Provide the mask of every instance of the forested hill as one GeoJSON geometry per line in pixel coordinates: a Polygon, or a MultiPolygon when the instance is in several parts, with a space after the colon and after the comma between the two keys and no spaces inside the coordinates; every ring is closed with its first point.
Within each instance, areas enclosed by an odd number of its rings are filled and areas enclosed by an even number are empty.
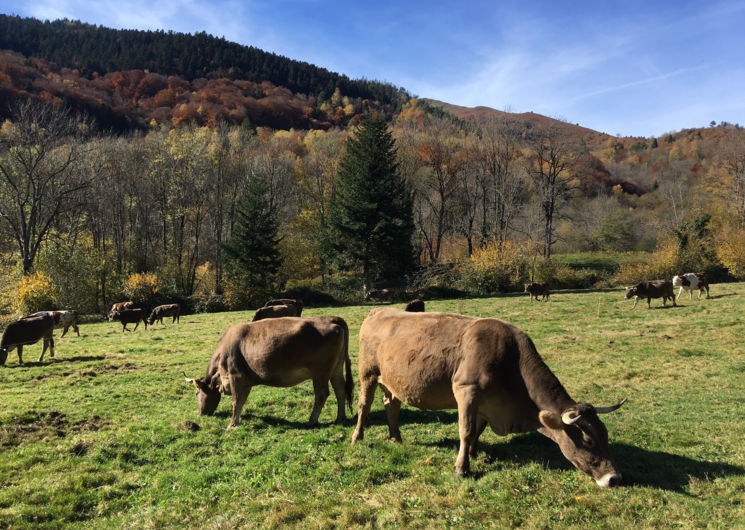
{"type": "MultiPolygon", "coordinates": [[[[42,21],[14,16],[0,15],[0,49],[15,51],[27,58],[48,61],[59,67],[70,69],[82,79],[92,80],[117,72],[141,71],[145,74],[176,77],[190,84],[203,78],[208,80],[247,81],[254,84],[268,83],[275,87],[282,87],[297,95],[313,98],[314,106],[329,100],[336,94],[354,100],[364,101],[383,110],[395,110],[409,96],[404,90],[389,84],[366,80],[352,80],[345,76],[308,63],[294,60],[250,46],[244,46],[202,33],[192,34],[158,31],[117,30],[70,20],[42,21]]],[[[243,91],[255,98],[257,90],[251,86],[243,91]]],[[[316,110],[316,119],[321,123],[325,117],[316,110]]],[[[33,84],[24,88],[34,93],[33,84]]],[[[337,122],[332,115],[331,123],[337,122]]],[[[265,91],[259,90],[261,97],[265,91]]]]}

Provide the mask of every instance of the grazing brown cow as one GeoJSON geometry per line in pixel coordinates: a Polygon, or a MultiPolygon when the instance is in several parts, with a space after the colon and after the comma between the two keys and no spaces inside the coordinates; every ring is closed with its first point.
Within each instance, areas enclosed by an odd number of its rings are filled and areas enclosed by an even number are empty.
{"type": "Polygon", "coordinates": [[[172,317],[172,323],[176,322],[180,322],[180,304],[167,304],[155,307],[148,318],[148,324],[152,326],[155,321],[159,321],[163,325],[163,317],[172,317]]]}
{"type": "Polygon", "coordinates": [[[402,289],[396,288],[384,288],[386,289],[372,290],[365,294],[364,299],[366,301],[393,301],[397,299],[404,298],[407,293],[402,289]]]}
{"type": "Polygon", "coordinates": [[[272,299],[265,303],[264,307],[282,305],[292,305],[296,307],[297,313],[295,316],[300,317],[302,313],[304,307],[302,299],[294,299],[284,298],[282,299],[272,299]]]}
{"type": "Polygon", "coordinates": [[[673,306],[677,305],[673,293],[673,283],[669,280],[655,280],[650,281],[641,282],[632,287],[627,287],[625,297],[628,301],[631,297],[636,297],[632,309],[635,308],[640,298],[647,298],[648,308],[651,308],[651,298],[662,298],[664,307],[668,298],[672,300],[673,306]]]}
{"type": "Polygon", "coordinates": [[[114,320],[113,316],[115,313],[124,309],[129,309],[134,308],[134,302],[130,301],[123,302],[115,303],[111,307],[108,318],[110,322],[114,320]]]}
{"type": "Polygon", "coordinates": [[[530,301],[532,301],[534,296],[537,302],[538,300],[538,295],[542,295],[542,299],[549,299],[549,286],[547,282],[531,282],[524,284],[524,292],[528,292],[530,295],[530,301]]]}
{"type": "Polygon", "coordinates": [[[700,299],[704,289],[706,292],[706,298],[709,298],[709,283],[704,273],[687,273],[686,274],[674,276],[672,280],[673,286],[680,288],[676,299],[677,300],[684,291],[689,291],[690,298],[692,301],[692,291],[698,289],[699,293],[698,298],[700,299]]]}
{"type": "Polygon", "coordinates": [[[462,476],[469,472],[470,458],[476,454],[477,440],[487,425],[498,435],[537,430],[558,444],[565,457],[580,470],[590,475],[602,487],[618,484],[621,477],[609,453],[607,430],[597,415],[617,409],[624,402],[612,407],[598,407],[574,401],[542,360],[528,334],[501,320],[442,313],[410,313],[388,307],[372,309],[360,328],[359,371],[360,386],[357,427],[352,437],[352,443],[362,439],[377,386],[382,388],[390,438],[401,442],[398,420],[401,403],[428,410],[458,409],[460,447],[455,466],[455,473],[462,476]]]}
{"type": "Polygon", "coordinates": [[[242,408],[252,388],[258,385],[266,385],[276,387],[290,387],[309,379],[313,381],[315,400],[309,422],[311,426],[317,424],[320,413],[329,394],[328,384],[330,379],[338,404],[336,423],[345,421],[345,402],[352,409],[353,383],[348,346],[349,331],[346,322],[339,317],[323,316],[321,317],[270,319],[252,323],[237,324],[228,328],[221,338],[207,368],[206,376],[199,379],[190,379],[185,375],[186,381],[196,385],[199,411],[203,415],[212,415],[217,407],[222,394],[232,395],[232,418],[228,428],[238,426],[242,408]]]}
{"type": "Polygon", "coordinates": [[[420,299],[414,299],[408,303],[405,307],[404,311],[411,312],[425,312],[425,306],[424,302],[420,299]]]}
{"type": "Polygon", "coordinates": [[[42,363],[45,352],[49,346],[50,352],[50,356],[54,358],[54,342],[53,338],[54,322],[53,318],[48,315],[40,315],[42,316],[29,317],[23,318],[8,325],[3,334],[0,344],[0,365],[4,365],[9,352],[15,347],[17,349],[19,364],[23,364],[22,356],[23,346],[36,343],[43,338],[43,349],[38,361],[42,363]]]}
{"type": "Polygon", "coordinates": [[[258,309],[253,317],[252,321],[257,321],[265,319],[284,317],[297,317],[297,308],[293,305],[274,305],[272,306],[266,306],[258,309]]]}
{"type": "Polygon", "coordinates": [[[79,329],[77,324],[78,316],[76,311],[42,311],[23,317],[26,318],[48,315],[52,317],[54,321],[54,329],[63,329],[61,336],[63,338],[71,326],[79,337],[79,329]]]}
{"type": "Polygon", "coordinates": [[[113,313],[109,319],[110,321],[119,320],[123,325],[123,331],[129,331],[126,326],[130,323],[135,323],[135,328],[131,331],[136,331],[140,321],[143,321],[145,329],[147,329],[148,323],[146,318],[147,314],[146,310],[142,308],[129,308],[125,309],[122,309],[113,313]]]}

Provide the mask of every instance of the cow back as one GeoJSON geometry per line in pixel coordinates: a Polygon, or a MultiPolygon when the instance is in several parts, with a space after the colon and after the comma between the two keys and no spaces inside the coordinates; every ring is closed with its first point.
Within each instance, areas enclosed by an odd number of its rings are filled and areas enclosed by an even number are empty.
{"type": "Polygon", "coordinates": [[[42,338],[48,338],[52,336],[54,327],[54,320],[51,315],[32,316],[21,319],[8,325],[3,334],[0,344],[0,348],[8,348],[12,346],[24,344],[32,344],[38,341],[42,338]]]}

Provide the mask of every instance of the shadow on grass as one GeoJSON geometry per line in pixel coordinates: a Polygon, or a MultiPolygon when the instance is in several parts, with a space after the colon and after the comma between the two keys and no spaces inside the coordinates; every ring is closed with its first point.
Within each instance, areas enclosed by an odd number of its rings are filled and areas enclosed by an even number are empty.
{"type": "MultiPolygon", "coordinates": [[[[745,475],[745,468],[726,463],[702,461],[670,453],[646,450],[632,445],[610,443],[610,452],[617,464],[623,476],[623,485],[653,488],[684,493],[692,479],[710,480],[720,477],[745,475]]],[[[566,460],[555,443],[538,432],[517,436],[505,443],[498,443],[479,442],[479,455],[485,455],[488,461],[507,461],[520,464],[541,463],[546,469],[563,470],[573,469],[571,463],[566,460]]],[[[448,449],[457,448],[459,444],[459,439],[446,438],[431,445],[448,449]]],[[[480,478],[478,474],[474,474],[474,478],[480,478]]]]}
{"type": "Polygon", "coordinates": [[[69,362],[79,362],[99,360],[104,360],[106,356],[75,356],[71,357],[61,357],[47,358],[41,362],[37,361],[26,361],[21,365],[16,363],[12,364],[5,364],[9,368],[22,368],[37,367],[69,362]]]}

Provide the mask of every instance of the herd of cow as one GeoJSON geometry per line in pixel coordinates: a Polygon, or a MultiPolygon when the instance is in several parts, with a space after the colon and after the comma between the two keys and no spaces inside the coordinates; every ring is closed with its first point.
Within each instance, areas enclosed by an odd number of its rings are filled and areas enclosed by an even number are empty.
{"type": "MultiPolygon", "coordinates": [[[[625,399],[613,406],[599,407],[573,400],[541,358],[528,334],[505,322],[495,319],[424,311],[424,302],[416,299],[403,310],[392,307],[374,307],[361,325],[359,336],[358,378],[361,386],[357,408],[357,423],[351,439],[353,444],[363,438],[376,388],[381,387],[391,441],[400,442],[399,417],[401,402],[425,410],[458,409],[460,446],[455,465],[456,475],[467,475],[477,450],[478,439],[488,425],[498,435],[536,430],[556,443],[563,454],[575,467],[591,476],[602,488],[620,484],[621,476],[609,453],[608,433],[598,415],[619,409],[625,399]]],[[[303,301],[292,299],[271,300],[256,312],[252,322],[233,325],[222,334],[203,378],[184,378],[195,387],[199,414],[213,415],[223,394],[232,397],[232,416],[228,428],[236,427],[249,393],[254,386],[290,387],[312,379],[315,399],[308,425],[315,425],[332,387],[337,401],[337,424],[346,420],[346,406],[352,412],[354,384],[349,353],[349,329],[344,319],[335,316],[301,317],[303,301]]],[[[73,328],[78,334],[77,315],[72,310],[35,313],[7,326],[0,347],[0,365],[5,362],[9,350],[17,346],[20,364],[23,345],[44,339],[41,361],[48,346],[54,356],[53,328],[73,328]]],[[[680,286],[678,296],[686,290],[708,291],[708,283],[702,274],[694,273],[639,284],[626,290],[626,298],[650,298],[670,298],[675,306],[673,286],[680,286]]],[[[125,332],[128,323],[144,322],[146,326],[171,315],[176,323],[181,312],[177,303],[156,307],[146,320],[144,310],[126,301],[112,306],[108,319],[121,321],[125,332]]],[[[549,298],[548,283],[536,282],[524,285],[531,298],[549,298]]]]}

